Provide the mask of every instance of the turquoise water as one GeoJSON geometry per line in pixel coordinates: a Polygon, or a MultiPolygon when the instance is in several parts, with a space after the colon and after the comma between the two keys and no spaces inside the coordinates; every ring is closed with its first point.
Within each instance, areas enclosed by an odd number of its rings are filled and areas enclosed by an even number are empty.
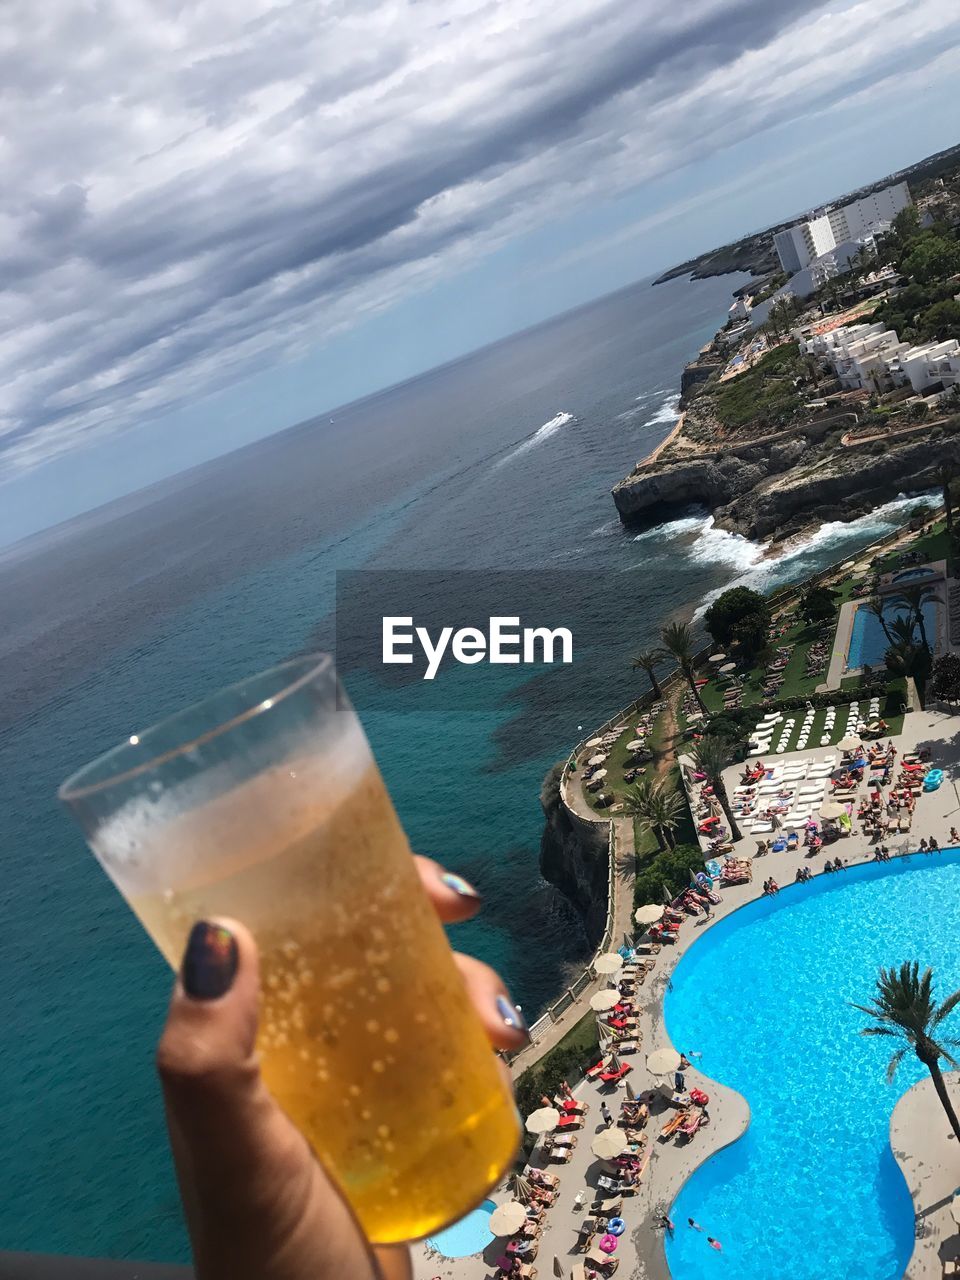
{"type": "Polygon", "coordinates": [[[449,1258],[457,1258],[481,1253],[495,1238],[489,1226],[490,1215],[495,1207],[495,1202],[488,1200],[459,1221],[427,1241],[428,1245],[449,1258]]]}
{"type": "MultiPolygon", "coordinates": [[[[869,1020],[849,1004],[870,1002],[878,968],[912,960],[933,967],[941,1000],[960,985],[960,850],[953,849],[935,858],[914,857],[885,864],[869,864],[801,886],[790,885],[775,899],[760,899],[717,925],[680,961],[664,1010],[671,1042],[701,1051],[703,1072],[737,1089],[751,1105],[751,1125],[743,1139],[715,1155],[683,1187],[671,1213],[678,1227],[666,1250],[674,1280],[705,1280],[722,1272],[732,1280],[765,1280],[782,1275],[795,1280],[891,1280],[902,1275],[913,1246],[913,1205],[889,1146],[889,1118],[898,1097],[925,1072],[915,1058],[905,1058],[892,1087],[884,1081],[893,1042],[857,1034],[869,1020]],[[705,1245],[708,1233],[724,1246],[720,1257],[705,1245]],[[687,1228],[688,1216],[703,1226],[704,1235],[687,1228]]],[[[944,1034],[960,1034],[959,1013],[948,1022],[944,1034]]]]}
{"type": "MultiPolygon", "coordinates": [[[[879,620],[865,608],[858,608],[855,613],[848,653],[847,666],[851,669],[857,669],[865,665],[882,666],[889,644],[879,620]]],[[[927,635],[932,645],[936,626],[936,602],[928,601],[922,608],[927,635]]],[[[907,617],[907,608],[890,603],[884,610],[888,624],[898,617],[907,617]]]]}
{"type": "Polygon", "coordinates": [[[902,582],[913,581],[934,575],[935,570],[928,567],[924,566],[923,567],[915,568],[898,573],[894,575],[892,581],[897,582],[902,582]]]}

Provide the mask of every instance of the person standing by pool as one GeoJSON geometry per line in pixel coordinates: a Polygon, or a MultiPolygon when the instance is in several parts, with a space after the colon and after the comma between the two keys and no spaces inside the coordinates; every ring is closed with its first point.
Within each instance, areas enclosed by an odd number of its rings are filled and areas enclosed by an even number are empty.
{"type": "Polygon", "coordinates": [[[952,845],[960,844],[960,835],[955,826],[951,826],[949,836],[949,840],[952,845]]]}
{"type": "Polygon", "coordinates": [[[607,1128],[610,1128],[613,1122],[613,1117],[605,1100],[601,1104],[601,1114],[607,1128]]]}

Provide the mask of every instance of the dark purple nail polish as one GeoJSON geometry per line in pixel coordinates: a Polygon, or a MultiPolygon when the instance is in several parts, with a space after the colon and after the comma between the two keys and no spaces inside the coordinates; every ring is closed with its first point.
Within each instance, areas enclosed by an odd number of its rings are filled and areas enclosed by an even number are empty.
{"type": "Polygon", "coordinates": [[[220,925],[199,920],[192,928],[183,957],[181,976],[183,987],[187,995],[194,999],[205,1000],[220,998],[229,990],[235,977],[238,965],[238,952],[236,942],[230,931],[220,925]]]}

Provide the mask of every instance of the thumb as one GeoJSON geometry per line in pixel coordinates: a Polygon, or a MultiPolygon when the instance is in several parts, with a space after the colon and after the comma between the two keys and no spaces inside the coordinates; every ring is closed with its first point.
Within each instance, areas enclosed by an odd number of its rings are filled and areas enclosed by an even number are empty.
{"type": "Polygon", "coordinates": [[[324,1277],[338,1272],[363,1277],[372,1273],[369,1251],[350,1212],[314,1158],[308,1144],[268,1092],[261,1078],[256,1050],[259,975],[256,943],[246,927],[232,920],[199,921],[191,931],[157,1055],[175,1163],[194,1252],[198,1280],[299,1280],[306,1276],[324,1277]]]}

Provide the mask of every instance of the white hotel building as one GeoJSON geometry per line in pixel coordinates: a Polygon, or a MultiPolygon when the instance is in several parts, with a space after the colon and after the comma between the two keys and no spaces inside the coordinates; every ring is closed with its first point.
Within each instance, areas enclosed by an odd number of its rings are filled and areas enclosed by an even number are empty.
{"type": "Polygon", "coordinates": [[[840,327],[801,342],[801,347],[806,353],[829,363],[843,388],[881,391],[909,385],[914,393],[922,396],[938,385],[946,391],[960,385],[960,343],[955,339],[915,346],[900,341],[897,333],[878,323],[840,327]]]}
{"type": "Polygon", "coordinates": [[[892,222],[897,213],[912,203],[907,183],[902,182],[869,194],[844,206],[828,209],[816,217],[800,222],[775,234],[774,241],[782,269],[791,274],[801,271],[811,263],[844,242],[858,240],[882,225],[892,222]]]}

